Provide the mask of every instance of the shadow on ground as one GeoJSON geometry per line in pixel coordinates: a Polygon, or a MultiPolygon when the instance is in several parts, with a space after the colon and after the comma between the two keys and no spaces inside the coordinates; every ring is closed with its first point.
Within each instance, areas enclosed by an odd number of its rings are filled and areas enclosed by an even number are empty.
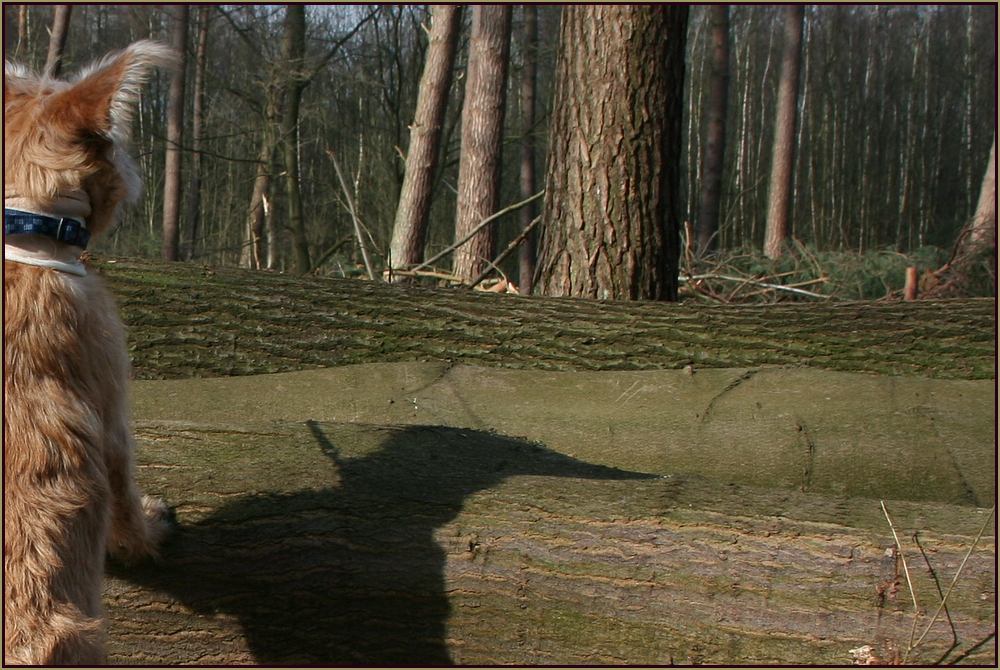
{"type": "Polygon", "coordinates": [[[237,618],[258,664],[442,665],[452,663],[446,643],[446,623],[450,611],[444,576],[446,554],[434,532],[457,516],[470,496],[517,475],[602,479],[639,479],[651,476],[588,464],[537,445],[484,432],[437,427],[412,427],[395,432],[378,451],[348,459],[321,424],[306,422],[317,447],[336,464],[340,479],[328,487],[285,494],[250,495],[234,499],[194,525],[182,525],[165,547],[161,563],[137,568],[109,567],[112,575],[164,593],[204,615],[222,614],[237,618]]]}

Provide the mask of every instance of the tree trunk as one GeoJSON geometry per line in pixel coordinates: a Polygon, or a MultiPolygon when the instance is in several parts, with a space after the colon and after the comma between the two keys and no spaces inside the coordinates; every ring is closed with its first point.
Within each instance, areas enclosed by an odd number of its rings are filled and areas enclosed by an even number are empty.
{"type": "Polygon", "coordinates": [[[165,152],[162,256],[165,261],[176,261],[179,257],[179,239],[182,192],[181,178],[184,117],[184,100],[187,30],[189,9],[187,5],[176,5],[172,15],[171,46],[179,53],[179,60],[176,68],[171,75],[167,106],[167,132],[165,152]]]}
{"type": "Polygon", "coordinates": [[[326,279],[304,281],[273,274],[248,274],[245,270],[216,268],[210,278],[194,266],[120,260],[98,266],[118,295],[130,336],[131,355],[139,378],[257,374],[361,362],[427,360],[560,370],[633,370],[696,367],[808,366],[823,369],[959,379],[993,378],[995,361],[995,302],[989,299],[895,304],[836,303],[714,307],[687,303],[682,306],[642,303],[598,303],[583,300],[521,299],[479,293],[393,287],[379,283],[326,279]],[[248,304],[253,306],[253,319],[246,318],[248,304]],[[829,324],[850,324],[849,328],[831,328],[829,324]]]}
{"type": "MultiPolygon", "coordinates": [[[[465,94],[462,116],[461,144],[456,211],[455,239],[462,239],[499,208],[502,139],[505,111],[511,25],[511,5],[475,5],[473,9],[465,94]]],[[[486,227],[455,252],[453,274],[469,283],[479,276],[494,256],[496,244],[496,226],[486,227]]]]}
{"type": "Polygon", "coordinates": [[[15,57],[20,57],[25,53],[30,53],[29,32],[29,14],[27,5],[20,5],[18,9],[17,36],[17,45],[15,49],[15,57]]]}
{"type": "Polygon", "coordinates": [[[53,20],[44,72],[46,76],[56,78],[60,76],[68,33],[72,7],[72,5],[54,5],[53,12],[53,20]]]}
{"type": "Polygon", "coordinates": [[[685,38],[688,7],[682,6],[600,5],[583,6],[564,6],[548,152],[537,289],[549,296],[574,296],[607,299],[676,300],[679,244],[678,197],[685,38]]]}
{"type": "Polygon", "coordinates": [[[440,139],[446,112],[461,21],[462,5],[434,5],[431,10],[432,20],[426,59],[421,79],[406,161],[406,168],[397,208],[390,247],[390,263],[392,268],[402,268],[422,262],[438,160],[441,152],[440,139]]]}
{"type": "MultiPolygon", "coordinates": [[[[538,41],[538,24],[537,7],[526,3],[522,8],[524,21],[522,29],[523,44],[522,49],[523,58],[520,82],[521,140],[520,169],[520,191],[522,200],[530,197],[537,192],[535,164],[535,117],[537,81],[538,41]]],[[[530,295],[533,290],[533,284],[537,257],[537,235],[533,230],[522,243],[519,249],[519,289],[522,294],[530,295]]],[[[535,218],[537,208],[533,202],[519,210],[520,228],[525,230],[535,218]]]]}
{"type": "Polygon", "coordinates": [[[794,156],[795,148],[794,143],[796,123],[798,89],[804,14],[804,7],[800,5],[790,5],[784,8],[785,17],[783,54],[775,117],[775,133],[772,151],[772,160],[764,248],[764,254],[773,260],[783,255],[784,243],[788,236],[788,222],[791,206],[794,156]]]}
{"type": "Polygon", "coordinates": [[[996,139],[994,135],[988,160],[982,183],[977,206],[972,220],[967,247],[976,250],[996,247],[996,164],[995,149],[996,139]]]}
{"type": "Polygon", "coordinates": [[[729,8],[725,5],[712,5],[708,10],[710,15],[712,56],[711,63],[711,75],[706,115],[708,124],[699,212],[696,222],[697,254],[703,255],[712,251],[717,247],[721,198],[721,190],[724,167],[726,128],[726,119],[728,108],[729,65],[729,8]]]}
{"type": "Polygon", "coordinates": [[[269,269],[276,269],[279,249],[279,241],[272,214],[271,193],[271,175],[274,168],[278,141],[277,136],[277,100],[279,85],[274,82],[266,82],[264,86],[264,108],[253,190],[248,210],[247,223],[240,263],[240,267],[259,269],[264,265],[269,269]],[[265,262],[265,229],[267,237],[266,256],[265,262]]]}
{"type": "Polygon", "coordinates": [[[307,83],[304,60],[305,48],[305,9],[303,5],[287,5],[285,15],[283,46],[283,63],[286,69],[283,117],[281,126],[283,155],[286,181],[286,195],[288,203],[288,224],[292,237],[294,253],[294,270],[301,275],[312,269],[303,215],[300,183],[298,149],[299,141],[299,113],[302,94],[307,83]]]}
{"type": "MultiPolygon", "coordinates": [[[[910,636],[912,607],[892,533],[875,499],[740,485],[684,475],[652,476],[624,467],[597,465],[530,442],[483,431],[436,426],[388,427],[307,421],[229,425],[144,421],[139,417],[140,481],[144,488],[175,503],[180,525],[157,564],[129,568],[113,565],[105,592],[112,662],[125,664],[296,665],[468,665],[848,664],[856,650],[882,663],[899,662],[910,636]]],[[[887,502],[921,607],[920,631],[940,599],[938,582],[953,576],[989,511],[944,503],[891,500],[887,502]],[[922,550],[937,573],[932,576],[919,559],[922,550]]],[[[944,616],[907,661],[926,664],[941,657],[984,665],[995,663],[995,534],[990,528],[972,552],[947,603],[958,638],[956,649],[944,616]]]]}
{"type": "Polygon", "coordinates": [[[211,9],[210,5],[203,5],[198,8],[199,30],[195,58],[195,73],[193,89],[192,134],[192,158],[187,199],[187,220],[189,231],[186,258],[191,261],[195,255],[199,224],[202,178],[204,119],[205,75],[207,60],[207,52],[208,32],[211,9]]]}

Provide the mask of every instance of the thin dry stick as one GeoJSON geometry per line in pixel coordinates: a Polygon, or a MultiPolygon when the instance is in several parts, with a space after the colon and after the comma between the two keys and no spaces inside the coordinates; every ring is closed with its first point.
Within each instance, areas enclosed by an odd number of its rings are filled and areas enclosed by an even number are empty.
{"type": "Polygon", "coordinates": [[[375,277],[363,238],[360,223],[357,216],[353,200],[348,189],[338,162],[332,150],[327,150],[327,153],[333,163],[336,174],[348,204],[348,209],[354,225],[355,234],[362,256],[365,267],[370,280],[374,281],[375,277]]]}
{"type": "Polygon", "coordinates": [[[500,276],[502,281],[509,285],[510,281],[500,268],[495,265],[494,262],[484,258],[483,261],[486,262],[489,267],[487,270],[487,274],[490,269],[495,270],[500,276]]]}
{"type": "Polygon", "coordinates": [[[880,504],[893,536],[903,567],[904,573],[914,606],[914,614],[915,620],[919,613],[919,607],[913,586],[910,577],[904,554],[895,529],[887,511],[884,501],[880,500],[880,504]]]}
{"type": "Polygon", "coordinates": [[[751,279],[719,274],[700,274],[686,277],[680,277],[678,280],[683,282],[704,279],[716,279],[737,282],[742,284],[736,288],[741,288],[745,285],[753,285],[767,288],[779,291],[784,291],[821,299],[827,299],[831,296],[816,293],[784,285],[762,282],[751,279]]]}
{"type": "MultiPolygon", "coordinates": [[[[789,288],[798,288],[819,283],[823,283],[828,280],[825,278],[821,277],[816,279],[785,285],[789,288]]],[[[747,298],[768,293],[774,289],[763,288],[746,294],[742,298],[747,298]]]]}
{"type": "Polygon", "coordinates": [[[923,633],[913,645],[909,648],[904,656],[904,664],[909,653],[914,648],[920,645],[933,626],[945,605],[968,560],[994,515],[996,506],[994,505],[961,563],[941,602],[923,633]]]}
{"type": "Polygon", "coordinates": [[[691,276],[694,265],[694,255],[692,251],[692,245],[693,229],[691,223],[688,221],[684,221],[684,258],[685,260],[686,274],[691,276]]]}
{"type": "Polygon", "coordinates": [[[482,228],[505,215],[526,205],[540,197],[544,194],[544,189],[528,198],[505,208],[491,215],[479,223],[466,237],[440,252],[431,258],[409,270],[419,270],[429,266],[441,258],[451,253],[474,237],[482,228]]]}
{"type": "Polygon", "coordinates": [[[514,250],[523,242],[534,228],[541,220],[541,215],[535,217],[509,245],[504,250],[496,259],[489,263],[490,267],[483,271],[469,286],[469,288],[475,288],[491,274],[493,268],[495,268],[514,250]]]}
{"type": "MultiPolygon", "coordinates": [[[[912,535],[912,540],[919,550],[924,561],[933,579],[939,598],[944,599],[944,595],[937,574],[933,568],[929,559],[919,539],[916,530],[912,535]]],[[[949,624],[952,635],[952,644],[942,659],[947,657],[950,653],[958,644],[958,635],[949,611],[945,606],[944,612],[949,624]]],[[[913,642],[917,621],[915,616],[911,630],[910,645],[913,642]]]]}
{"type": "Polygon", "coordinates": [[[393,276],[408,277],[423,277],[443,280],[453,284],[462,284],[461,279],[455,275],[447,272],[434,270],[420,270],[418,271],[387,268],[382,274],[385,275],[391,271],[393,276]]]}

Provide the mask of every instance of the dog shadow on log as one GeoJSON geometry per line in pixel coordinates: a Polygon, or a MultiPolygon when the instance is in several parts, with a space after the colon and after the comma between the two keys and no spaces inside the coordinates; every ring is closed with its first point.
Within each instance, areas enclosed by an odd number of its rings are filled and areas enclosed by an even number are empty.
{"type": "Polygon", "coordinates": [[[194,525],[182,525],[165,547],[160,563],[132,568],[110,565],[112,575],[171,596],[202,615],[224,614],[237,619],[257,664],[440,665],[452,663],[445,639],[449,608],[444,575],[446,554],[435,538],[435,531],[456,518],[469,496],[519,474],[592,479],[647,479],[653,476],[584,463],[534,444],[479,431],[434,427],[411,427],[394,434],[379,451],[357,458],[344,458],[319,423],[306,422],[319,448],[338,465],[339,481],[329,488],[285,494],[250,495],[230,502],[194,525]]]}

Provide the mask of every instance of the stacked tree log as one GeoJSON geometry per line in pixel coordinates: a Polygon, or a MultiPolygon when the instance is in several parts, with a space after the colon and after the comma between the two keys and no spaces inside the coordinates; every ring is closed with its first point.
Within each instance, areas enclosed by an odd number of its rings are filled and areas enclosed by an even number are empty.
{"type": "Polygon", "coordinates": [[[995,526],[988,508],[995,497],[993,432],[994,301],[715,308],[523,298],[194,267],[118,261],[99,263],[123,305],[138,381],[135,388],[142,485],[176,505],[180,525],[158,564],[113,567],[106,594],[113,661],[126,663],[323,664],[847,663],[857,661],[995,663],[995,526]],[[933,618],[945,592],[947,611],[933,618]]]}

